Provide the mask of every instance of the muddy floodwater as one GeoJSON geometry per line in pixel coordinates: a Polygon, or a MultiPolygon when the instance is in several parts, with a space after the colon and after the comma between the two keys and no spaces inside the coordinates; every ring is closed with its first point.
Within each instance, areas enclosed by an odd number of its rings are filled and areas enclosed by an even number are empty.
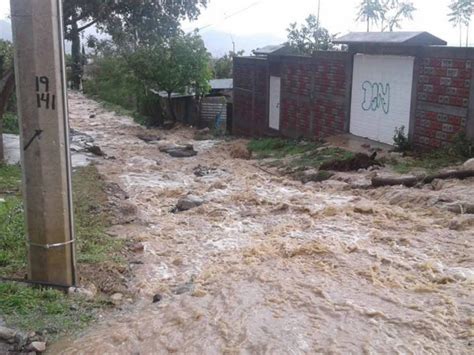
{"type": "Polygon", "coordinates": [[[129,282],[129,290],[136,295],[136,301],[72,339],[64,340],[50,348],[51,353],[82,354],[360,354],[472,354],[474,350],[474,227],[452,228],[452,221],[459,217],[430,203],[451,191],[464,197],[474,194],[474,180],[448,183],[443,191],[388,188],[375,191],[337,189],[315,183],[305,184],[269,174],[256,167],[258,162],[231,158],[229,152],[235,142],[209,141],[193,141],[193,130],[150,131],[161,135],[163,139],[150,145],[136,137],[145,130],[128,118],[106,111],[98,104],[77,94],[70,97],[72,127],[92,137],[110,159],[97,158],[98,169],[107,180],[118,183],[128,194],[138,209],[139,223],[118,228],[123,237],[144,242],[145,251],[133,265],[133,277],[129,282]],[[198,152],[197,156],[185,159],[174,158],[158,150],[162,145],[191,143],[198,152]],[[179,199],[189,193],[205,201],[202,206],[180,213],[171,212],[179,199]],[[206,168],[205,174],[193,174],[198,165],[206,168]],[[163,296],[161,302],[152,304],[155,294],[163,296]]]}

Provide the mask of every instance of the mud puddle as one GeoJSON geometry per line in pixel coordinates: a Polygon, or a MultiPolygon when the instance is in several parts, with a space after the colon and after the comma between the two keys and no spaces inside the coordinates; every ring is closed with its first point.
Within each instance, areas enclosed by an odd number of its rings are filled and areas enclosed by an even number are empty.
{"type": "Polygon", "coordinates": [[[253,166],[252,162],[230,158],[231,143],[212,141],[198,142],[192,141],[193,131],[183,129],[157,133],[163,138],[157,144],[147,144],[136,137],[144,130],[129,119],[104,110],[96,103],[73,93],[70,99],[72,127],[91,136],[111,159],[96,159],[99,171],[111,181],[117,183],[129,194],[131,202],[137,206],[141,223],[125,228],[122,237],[141,240],[146,248],[140,262],[133,265],[134,278],[129,282],[129,289],[136,294],[137,301],[111,318],[97,324],[79,336],[53,345],[50,353],[115,354],[219,354],[392,353],[396,354],[449,353],[470,353],[474,338],[473,290],[474,286],[473,227],[455,231],[448,228],[448,221],[455,216],[423,207],[409,209],[390,203],[381,194],[373,195],[348,191],[330,191],[269,175],[253,166]],[[195,158],[177,159],[159,151],[161,144],[192,144],[199,153],[195,158]],[[202,198],[204,204],[187,212],[171,213],[178,199],[189,194],[202,198]],[[152,304],[152,298],[158,293],[162,301],[152,304]],[[198,165],[204,173],[201,177],[194,174],[198,165]]]}

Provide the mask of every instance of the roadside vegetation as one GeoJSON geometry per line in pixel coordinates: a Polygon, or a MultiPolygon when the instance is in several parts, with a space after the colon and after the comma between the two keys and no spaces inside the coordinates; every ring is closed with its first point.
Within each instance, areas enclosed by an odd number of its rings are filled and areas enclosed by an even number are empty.
{"type": "Polygon", "coordinates": [[[323,164],[329,164],[335,161],[345,161],[353,158],[354,154],[343,149],[333,147],[329,147],[322,142],[315,142],[303,140],[297,140],[277,138],[263,138],[250,141],[247,148],[255,159],[263,160],[261,165],[271,168],[275,168],[281,174],[290,176],[295,179],[303,182],[316,181],[323,181],[331,178],[332,174],[324,169],[320,169],[323,164]]]}
{"type": "Polygon", "coordinates": [[[116,275],[126,269],[125,245],[123,241],[114,239],[105,234],[105,230],[109,224],[109,214],[107,204],[107,196],[104,190],[105,184],[94,166],[79,169],[74,173],[73,182],[78,265],[82,284],[94,284],[99,291],[97,297],[87,298],[80,296],[69,296],[62,291],[32,286],[25,283],[9,281],[13,279],[21,281],[26,276],[27,258],[24,212],[21,194],[21,169],[17,166],[0,165],[0,316],[7,325],[26,332],[35,331],[47,336],[50,341],[61,335],[82,329],[99,315],[98,314],[111,306],[104,292],[117,292],[122,286],[116,275]],[[107,284],[107,288],[102,287],[102,283],[107,284]]]}
{"type": "Polygon", "coordinates": [[[435,173],[444,168],[461,164],[474,156],[474,141],[470,140],[463,134],[457,136],[454,140],[452,144],[447,147],[428,151],[415,151],[409,141],[405,133],[405,128],[403,127],[395,129],[395,134],[393,138],[394,142],[394,151],[402,154],[402,158],[385,159],[385,162],[393,168],[395,172],[402,174],[408,173],[416,169],[422,169],[429,173],[435,173]]]}
{"type": "MultiPolygon", "coordinates": [[[[320,181],[330,178],[331,174],[324,170],[331,170],[331,165],[343,166],[346,161],[351,168],[346,171],[357,171],[360,163],[360,168],[365,168],[364,164],[370,159],[340,148],[328,146],[321,142],[275,138],[252,139],[247,147],[255,159],[262,160],[261,165],[277,169],[279,173],[290,176],[303,181],[320,181]]],[[[459,136],[451,146],[441,149],[425,152],[412,151],[407,139],[403,139],[403,132],[398,131],[394,138],[394,152],[400,152],[400,157],[383,157],[376,161],[377,165],[384,165],[390,167],[395,172],[401,174],[407,174],[414,171],[423,171],[430,174],[436,173],[445,168],[460,165],[470,158],[474,157],[474,142],[469,141],[466,137],[459,136]]]]}

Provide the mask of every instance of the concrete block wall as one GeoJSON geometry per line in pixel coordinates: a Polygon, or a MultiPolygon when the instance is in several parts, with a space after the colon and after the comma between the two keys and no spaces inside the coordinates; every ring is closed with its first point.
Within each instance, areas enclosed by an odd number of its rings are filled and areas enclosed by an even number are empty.
{"type": "Polygon", "coordinates": [[[417,146],[423,148],[437,148],[448,145],[453,142],[460,133],[468,133],[469,127],[473,125],[474,119],[470,113],[470,107],[474,105],[473,94],[473,74],[474,52],[461,48],[428,48],[421,51],[417,59],[418,67],[416,71],[418,75],[415,79],[417,83],[416,90],[416,102],[412,103],[416,106],[414,121],[413,143],[417,146]]]}

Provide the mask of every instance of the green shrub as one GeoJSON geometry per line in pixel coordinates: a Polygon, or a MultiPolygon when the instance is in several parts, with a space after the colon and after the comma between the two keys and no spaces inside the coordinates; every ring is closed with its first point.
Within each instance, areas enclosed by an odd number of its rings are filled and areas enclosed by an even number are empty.
{"type": "Polygon", "coordinates": [[[19,124],[17,115],[11,112],[6,112],[3,117],[3,132],[6,133],[15,134],[19,134],[19,124]]]}
{"type": "Polygon", "coordinates": [[[105,58],[97,58],[91,69],[90,78],[84,81],[84,93],[90,95],[95,96],[105,101],[122,107],[129,110],[137,110],[137,102],[139,94],[142,90],[139,85],[133,74],[130,70],[125,60],[117,56],[113,56],[105,58]]]}
{"type": "Polygon", "coordinates": [[[395,133],[393,138],[395,150],[397,152],[405,152],[409,151],[413,148],[412,147],[407,136],[405,132],[405,128],[406,127],[402,126],[400,128],[396,127],[395,129],[395,133]]]}
{"type": "Polygon", "coordinates": [[[473,158],[474,156],[474,140],[470,139],[469,139],[465,133],[461,133],[456,136],[453,143],[451,147],[451,153],[455,155],[459,155],[460,157],[469,158],[473,158]]]}

